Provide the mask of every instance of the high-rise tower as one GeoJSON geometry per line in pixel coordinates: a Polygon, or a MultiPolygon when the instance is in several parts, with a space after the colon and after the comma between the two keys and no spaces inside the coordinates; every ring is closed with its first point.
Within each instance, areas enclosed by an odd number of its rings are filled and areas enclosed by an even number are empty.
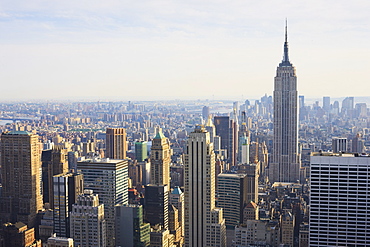
{"type": "Polygon", "coordinates": [[[63,174],[54,175],[52,181],[53,187],[53,210],[54,232],[57,236],[62,237],[70,237],[70,213],[72,209],[72,205],[77,202],[78,195],[83,194],[83,175],[76,173],[67,173],[63,174]]]}
{"type": "Polygon", "coordinates": [[[227,174],[223,173],[218,175],[218,184],[217,182],[218,198],[217,205],[223,209],[225,221],[226,226],[233,228],[237,225],[243,222],[243,209],[248,203],[247,199],[247,195],[248,179],[246,174],[227,174]]]}
{"type": "Polygon", "coordinates": [[[274,127],[273,150],[272,163],[270,164],[269,177],[270,182],[296,182],[299,178],[299,173],[300,167],[298,149],[298,124],[297,99],[298,95],[297,88],[297,80],[295,68],[289,60],[288,53],[287,26],[286,24],[285,31],[284,56],[282,61],[277,68],[275,79],[274,88],[274,127]]]}
{"type": "Polygon", "coordinates": [[[311,154],[310,163],[310,202],[309,245],[313,247],[324,246],[368,246],[370,242],[370,233],[369,235],[370,223],[369,205],[370,197],[369,191],[370,181],[370,157],[366,155],[350,154],[338,154],[321,152],[311,154]]]}
{"type": "Polygon", "coordinates": [[[220,208],[216,208],[215,203],[215,155],[213,151],[213,143],[210,142],[210,134],[201,126],[197,126],[194,132],[190,133],[187,150],[185,157],[185,242],[185,246],[189,247],[200,246],[226,246],[225,223],[223,216],[223,210],[220,208]]]}
{"type": "Polygon", "coordinates": [[[43,202],[45,203],[49,203],[51,208],[54,209],[53,180],[53,176],[60,174],[68,173],[68,162],[67,158],[68,150],[64,149],[59,146],[57,146],[49,150],[43,150],[41,155],[42,167],[43,202]]]}
{"type": "Polygon", "coordinates": [[[41,161],[40,157],[38,136],[25,131],[11,131],[13,132],[2,133],[0,147],[1,154],[0,159],[2,178],[2,197],[0,197],[0,223],[4,223],[9,221],[13,223],[20,221],[28,225],[29,229],[36,225],[36,215],[42,208],[42,201],[40,185],[40,175],[41,161]]]}
{"type": "Polygon", "coordinates": [[[230,119],[230,117],[228,116],[215,116],[214,118],[214,122],[216,133],[216,135],[221,137],[221,149],[225,149],[227,150],[227,154],[228,160],[232,166],[237,164],[236,160],[237,156],[238,138],[238,130],[237,123],[234,119],[230,119]]]}
{"type": "Polygon", "coordinates": [[[111,247],[115,246],[115,205],[119,203],[124,204],[128,203],[128,160],[119,160],[106,158],[106,159],[96,159],[89,159],[83,160],[77,163],[77,169],[83,174],[84,180],[84,188],[87,189],[92,190],[99,195],[99,199],[102,204],[104,204],[104,215],[106,221],[107,237],[107,242],[105,246],[111,247]]]}
{"type": "Polygon", "coordinates": [[[99,196],[95,194],[94,195],[92,190],[85,190],[83,194],[79,195],[75,204],[73,204],[72,209],[70,213],[71,223],[71,237],[74,239],[76,246],[90,246],[103,247],[107,246],[107,237],[106,224],[104,210],[105,205],[99,202],[99,196]]]}
{"type": "Polygon", "coordinates": [[[153,226],[159,223],[164,229],[168,229],[168,202],[170,183],[170,144],[168,139],[163,134],[159,128],[158,131],[152,142],[151,153],[151,165],[150,174],[151,172],[150,180],[151,184],[145,186],[145,217],[147,221],[153,226]]]}
{"type": "Polygon", "coordinates": [[[160,130],[154,138],[153,138],[151,150],[151,157],[150,155],[151,161],[151,184],[158,185],[166,185],[170,186],[170,144],[168,138],[167,139],[160,130]]]}
{"type": "Polygon", "coordinates": [[[118,159],[126,159],[127,144],[126,141],[126,132],[124,128],[107,128],[106,131],[106,156],[107,158],[118,159]]]}

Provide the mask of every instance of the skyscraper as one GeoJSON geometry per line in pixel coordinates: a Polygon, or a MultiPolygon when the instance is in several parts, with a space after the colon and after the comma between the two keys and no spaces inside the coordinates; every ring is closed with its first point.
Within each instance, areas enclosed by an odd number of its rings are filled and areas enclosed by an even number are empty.
{"type": "Polygon", "coordinates": [[[221,149],[224,149],[229,150],[230,142],[230,135],[229,124],[230,118],[227,116],[215,116],[214,119],[214,123],[216,131],[216,135],[221,137],[221,149]]]}
{"type": "Polygon", "coordinates": [[[150,183],[154,185],[166,185],[170,186],[170,144],[168,138],[166,138],[160,130],[152,140],[151,153],[151,170],[150,168],[151,174],[150,183]]]}
{"type": "Polygon", "coordinates": [[[236,165],[238,142],[238,130],[237,123],[234,119],[230,119],[230,117],[228,116],[215,116],[214,119],[214,123],[216,131],[216,135],[221,137],[221,149],[226,149],[227,151],[227,155],[228,159],[231,164],[232,165],[236,165]]]}
{"type": "Polygon", "coordinates": [[[147,142],[145,141],[141,141],[139,142],[135,142],[135,156],[137,161],[139,162],[143,162],[144,160],[148,158],[147,151],[147,142]]]}
{"type": "Polygon", "coordinates": [[[310,166],[311,170],[310,189],[310,222],[309,227],[310,235],[310,242],[309,246],[368,246],[370,242],[370,233],[369,235],[370,223],[369,205],[370,197],[369,190],[370,182],[370,157],[366,155],[322,153],[314,153],[311,157],[310,166]]]}
{"type": "Polygon", "coordinates": [[[145,217],[146,221],[150,223],[153,227],[158,224],[161,225],[163,229],[168,229],[168,211],[169,189],[169,185],[146,185],[145,188],[145,217]]]}
{"type": "Polygon", "coordinates": [[[243,222],[243,208],[248,204],[247,197],[247,174],[219,174],[217,186],[218,196],[217,206],[223,208],[223,212],[227,228],[233,228],[237,225],[243,222]]]}
{"type": "Polygon", "coordinates": [[[53,212],[54,232],[60,237],[70,237],[70,220],[69,213],[71,212],[73,203],[76,203],[78,195],[83,194],[83,175],[75,173],[68,173],[64,174],[60,174],[53,176],[53,202],[54,208],[53,212]]]}
{"type": "Polygon", "coordinates": [[[239,166],[237,172],[241,174],[246,174],[245,180],[246,180],[247,185],[245,189],[246,189],[246,201],[247,203],[251,201],[255,202],[256,204],[258,201],[258,187],[259,171],[258,164],[254,163],[249,163],[251,164],[244,164],[239,166]]]}
{"type": "Polygon", "coordinates": [[[333,153],[346,152],[348,151],[348,143],[347,138],[333,137],[332,140],[332,149],[333,153]]]}
{"type": "Polygon", "coordinates": [[[354,108],[354,97],[346,97],[342,102],[342,108],[341,110],[342,114],[349,116],[352,116],[352,112],[354,108]]]}
{"type": "Polygon", "coordinates": [[[1,154],[2,192],[2,196],[0,199],[0,223],[10,222],[14,223],[18,222],[22,222],[30,228],[35,227],[36,215],[42,208],[42,204],[40,176],[41,162],[39,148],[38,136],[25,131],[14,131],[1,134],[1,143],[0,148],[1,154]]]}
{"type": "Polygon", "coordinates": [[[298,124],[297,99],[298,95],[297,88],[297,80],[295,68],[289,60],[288,53],[287,27],[286,25],[285,35],[284,52],[284,56],[282,61],[277,68],[274,86],[274,127],[273,150],[272,163],[270,164],[269,179],[272,182],[296,182],[299,178],[299,174],[300,166],[298,150],[298,124]]]}
{"type": "Polygon", "coordinates": [[[185,242],[185,246],[226,246],[226,236],[225,221],[223,217],[223,212],[221,208],[216,208],[215,203],[215,155],[213,151],[213,143],[210,142],[210,136],[203,126],[197,126],[195,130],[189,136],[187,150],[185,154],[185,242]]]}
{"type": "Polygon", "coordinates": [[[364,143],[365,143],[360,134],[357,134],[352,140],[352,150],[350,151],[357,153],[363,153],[364,151],[364,147],[365,149],[364,143]]]}
{"type": "Polygon", "coordinates": [[[50,207],[54,209],[53,199],[54,195],[53,194],[53,176],[64,173],[68,172],[68,159],[67,161],[68,150],[64,149],[59,146],[57,146],[49,150],[43,150],[41,159],[42,161],[42,167],[43,201],[45,203],[50,203],[50,207]]]}
{"type": "Polygon", "coordinates": [[[208,106],[204,106],[202,109],[202,115],[203,121],[207,121],[208,118],[210,114],[210,107],[208,106]]]}
{"type": "Polygon", "coordinates": [[[134,205],[128,204],[124,205],[120,204],[116,204],[116,246],[139,247],[145,247],[150,245],[150,223],[143,223],[143,209],[142,205],[134,205]]]}
{"type": "Polygon", "coordinates": [[[106,156],[107,158],[118,159],[125,159],[126,157],[127,146],[126,137],[126,132],[124,128],[107,128],[106,131],[106,156]]]}
{"type": "Polygon", "coordinates": [[[115,205],[119,203],[124,204],[128,204],[128,164],[127,160],[116,160],[107,158],[105,159],[89,159],[78,162],[77,167],[78,171],[82,173],[84,178],[84,188],[92,190],[99,195],[100,202],[104,204],[104,211],[107,229],[107,246],[115,246],[115,205]]]}
{"type": "Polygon", "coordinates": [[[239,141],[238,146],[238,163],[241,164],[249,164],[250,146],[250,137],[248,129],[247,131],[246,123],[243,122],[240,126],[239,132],[239,136],[238,141],[239,141]]]}
{"type": "Polygon", "coordinates": [[[74,240],[76,246],[92,246],[103,247],[107,246],[106,242],[107,240],[105,219],[104,218],[104,204],[99,203],[99,199],[98,195],[93,194],[93,190],[85,190],[84,193],[78,196],[76,204],[73,204],[71,213],[71,236],[74,240]]]}
{"type": "Polygon", "coordinates": [[[328,114],[330,111],[330,97],[328,96],[324,96],[323,99],[323,108],[328,114]]]}
{"type": "Polygon", "coordinates": [[[145,219],[153,226],[157,224],[161,225],[162,229],[168,229],[168,203],[170,183],[170,144],[168,138],[167,139],[159,129],[152,141],[151,154],[150,184],[145,186],[145,219]]]}

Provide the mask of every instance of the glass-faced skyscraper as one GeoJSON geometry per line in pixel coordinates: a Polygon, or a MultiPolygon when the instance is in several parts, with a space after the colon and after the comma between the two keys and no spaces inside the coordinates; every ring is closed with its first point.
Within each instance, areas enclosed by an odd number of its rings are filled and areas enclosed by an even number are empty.
{"type": "Polygon", "coordinates": [[[297,78],[295,68],[289,60],[288,54],[287,25],[286,27],[283,61],[278,66],[275,78],[274,89],[274,127],[273,150],[272,162],[270,165],[270,169],[269,178],[270,182],[296,182],[299,178],[299,173],[300,167],[298,151],[298,123],[297,100],[298,96],[297,87],[297,78]]]}

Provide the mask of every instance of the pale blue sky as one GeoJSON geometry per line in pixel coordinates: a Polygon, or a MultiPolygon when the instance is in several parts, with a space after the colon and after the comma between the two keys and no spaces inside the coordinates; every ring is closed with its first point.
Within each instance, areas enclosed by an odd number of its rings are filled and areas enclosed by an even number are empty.
{"type": "Polygon", "coordinates": [[[327,94],[333,97],[352,96],[370,96],[370,1],[285,1],[216,1],[85,1],[37,1],[9,1],[1,0],[0,5],[0,87],[8,92],[1,94],[1,100],[40,99],[76,99],[89,98],[106,100],[181,99],[232,99],[257,98],[266,93],[271,96],[276,67],[282,59],[285,17],[288,19],[290,58],[297,70],[299,94],[309,97],[320,97],[327,94]]]}

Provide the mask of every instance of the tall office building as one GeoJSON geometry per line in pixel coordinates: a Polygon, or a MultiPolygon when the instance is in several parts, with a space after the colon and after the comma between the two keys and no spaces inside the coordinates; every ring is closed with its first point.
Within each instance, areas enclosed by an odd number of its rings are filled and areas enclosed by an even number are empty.
{"type": "Polygon", "coordinates": [[[352,113],[353,108],[354,110],[354,97],[346,97],[342,102],[342,107],[341,111],[343,114],[347,114],[351,115],[352,113]]]}
{"type": "Polygon", "coordinates": [[[47,150],[43,150],[41,159],[42,161],[42,168],[43,202],[50,204],[50,208],[54,208],[53,201],[53,176],[64,173],[68,172],[68,150],[60,147],[56,145],[53,149],[47,150]]]}
{"type": "Polygon", "coordinates": [[[218,174],[218,180],[217,187],[218,195],[217,206],[223,209],[225,223],[228,228],[233,228],[237,225],[243,223],[243,208],[248,204],[247,197],[247,174],[218,174]]]}
{"type": "Polygon", "coordinates": [[[207,121],[208,118],[210,114],[210,107],[208,106],[204,106],[202,109],[202,115],[203,121],[207,121]]]}
{"type": "Polygon", "coordinates": [[[216,131],[216,135],[221,137],[221,149],[226,149],[227,151],[227,155],[228,159],[231,164],[232,165],[236,165],[237,154],[238,144],[238,130],[237,123],[234,119],[230,119],[230,117],[226,116],[215,116],[214,119],[214,123],[216,131]]]}
{"type": "Polygon", "coordinates": [[[77,167],[78,171],[82,173],[84,177],[84,188],[92,190],[99,195],[100,202],[104,204],[104,211],[107,229],[107,246],[115,246],[115,239],[114,235],[115,231],[115,204],[128,204],[128,164],[127,160],[118,160],[105,158],[107,159],[89,159],[78,162],[77,167]]]}
{"type": "Polygon", "coordinates": [[[125,247],[145,247],[150,245],[150,224],[143,221],[143,209],[142,205],[136,205],[126,204],[128,205],[116,204],[116,246],[125,247]]]}
{"type": "Polygon", "coordinates": [[[259,169],[259,165],[255,163],[250,163],[252,164],[245,164],[238,166],[238,170],[237,172],[241,174],[246,174],[246,177],[245,177],[247,185],[246,188],[246,197],[247,195],[246,201],[249,202],[253,202],[258,203],[258,189],[259,169]]]}
{"type": "Polygon", "coordinates": [[[353,116],[354,117],[366,118],[368,115],[367,109],[367,104],[365,103],[356,103],[353,116]]]}
{"type": "Polygon", "coordinates": [[[325,111],[325,112],[329,113],[330,111],[330,97],[328,96],[324,96],[323,99],[323,108],[325,111]]]}
{"type": "Polygon", "coordinates": [[[333,153],[346,152],[348,151],[348,145],[347,138],[343,138],[335,137],[332,140],[332,149],[333,153]]]}
{"type": "Polygon", "coordinates": [[[78,196],[76,204],[73,204],[71,213],[71,220],[70,224],[71,230],[71,238],[73,238],[76,246],[86,247],[91,246],[103,247],[107,246],[107,237],[106,226],[104,216],[104,204],[99,203],[99,199],[98,195],[93,194],[93,190],[85,190],[84,193],[78,196]]]}
{"type": "Polygon", "coordinates": [[[106,156],[107,158],[118,159],[126,159],[127,144],[126,139],[126,132],[124,128],[107,128],[106,131],[106,156]]]}
{"type": "Polygon", "coordinates": [[[29,228],[34,228],[36,221],[36,215],[42,208],[42,202],[40,177],[41,161],[40,156],[38,136],[25,131],[13,131],[2,134],[0,146],[1,156],[0,160],[2,177],[2,195],[0,199],[0,223],[11,222],[13,223],[20,222],[27,224],[29,228]]]}
{"type": "Polygon", "coordinates": [[[230,145],[230,135],[229,122],[230,120],[228,116],[215,116],[214,119],[214,123],[216,131],[216,135],[220,137],[221,139],[221,149],[225,149],[228,150],[230,145]]]}
{"type": "Polygon", "coordinates": [[[178,211],[178,217],[181,227],[181,236],[184,236],[185,223],[185,211],[184,198],[184,194],[179,187],[175,187],[171,192],[169,196],[169,204],[175,206],[178,211]]]}
{"type": "Polygon", "coordinates": [[[150,184],[150,185],[145,186],[145,196],[144,200],[145,210],[145,220],[151,224],[151,226],[160,225],[165,229],[168,229],[168,211],[169,189],[169,185],[154,185],[150,184]]]}
{"type": "Polygon", "coordinates": [[[352,140],[352,152],[358,153],[362,153],[364,152],[365,144],[364,146],[365,141],[364,140],[360,134],[357,134],[352,140]]]}
{"type": "Polygon", "coordinates": [[[298,99],[296,70],[289,60],[288,53],[287,28],[286,26],[284,49],[284,56],[282,61],[277,68],[274,87],[274,129],[273,148],[272,163],[270,164],[269,175],[270,182],[296,182],[299,178],[300,164],[298,150],[298,122],[297,101],[298,99]]]}
{"type": "Polygon", "coordinates": [[[233,102],[232,117],[233,120],[238,123],[239,111],[239,102],[233,102]]]}
{"type": "Polygon", "coordinates": [[[368,246],[370,242],[370,233],[369,235],[370,223],[369,205],[370,197],[369,191],[370,183],[370,159],[369,155],[359,156],[352,154],[314,153],[311,157],[310,165],[311,170],[310,193],[310,203],[309,246],[368,246]]]}
{"type": "Polygon", "coordinates": [[[249,132],[246,126],[246,123],[243,122],[240,126],[239,132],[239,136],[238,141],[239,141],[238,146],[238,164],[249,164],[250,146],[250,137],[249,132]]]}
{"type": "Polygon", "coordinates": [[[75,173],[66,173],[64,174],[60,174],[53,176],[53,203],[54,207],[53,212],[54,234],[55,232],[58,237],[70,237],[70,219],[69,214],[72,210],[72,205],[77,202],[77,196],[83,193],[83,175],[75,173]]]}
{"type": "Polygon", "coordinates": [[[229,158],[231,166],[235,166],[239,163],[237,163],[238,147],[239,144],[238,139],[238,133],[239,131],[237,119],[231,119],[230,122],[230,150],[227,152],[230,154],[229,158]]]}
{"type": "Polygon", "coordinates": [[[150,159],[151,161],[151,168],[150,170],[151,174],[150,183],[154,185],[166,185],[170,186],[170,164],[171,160],[170,153],[170,144],[168,138],[166,138],[160,130],[152,140],[151,153],[150,159]]]}
{"type": "Polygon", "coordinates": [[[135,142],[135,155],[136,159],[138,162],[142,162],[146,159],[148,158],[147,149],[147,142],[145,141],[141,141],[139,142],[135,142]]]}
{"type": "Polygon", "coordinates": [[[222,209],[216,208],[215,203],[215,155],[213,151],[213,143],[211,143],[209,133],[201,126],[197,126],[194,131],[189,136],[187,150],[185,154],[185,242],[185,246],[226,246],[226,236],[225,221],[223,217],[222,209]]]}
{"type": "Polygon", "coordinates": [[[214,142],[214,138],[216,135],[216,131],[214,123],[213,125],[212,117],[210,114],[207,120],[206,119],[205,127],[208,133],[209,132],[210,134],[210,138],[211,142],[214,142]]]}

